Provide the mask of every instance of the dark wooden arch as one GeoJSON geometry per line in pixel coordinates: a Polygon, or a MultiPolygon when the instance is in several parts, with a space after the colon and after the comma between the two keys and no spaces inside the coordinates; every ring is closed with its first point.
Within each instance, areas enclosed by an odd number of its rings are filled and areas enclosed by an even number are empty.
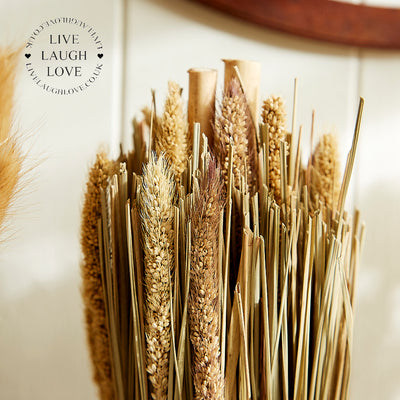
{"type": "Polygon", "coordinates": [[[256,24],[293,34],[315,39],[355,46],[388,49],[400,49],[400,9],[383,8],[352,4],[329,0],[194,0],[256,24]]]}

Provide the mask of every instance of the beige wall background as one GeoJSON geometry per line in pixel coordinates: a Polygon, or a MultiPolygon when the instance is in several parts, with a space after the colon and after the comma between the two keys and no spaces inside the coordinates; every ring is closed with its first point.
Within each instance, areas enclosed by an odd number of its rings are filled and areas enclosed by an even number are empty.
{"type": "MultiPolygon", "coordinates": [[[[162,105],[169,79],[177,80],[188,94],[187,70],[191,67],[214,67],[220,71],[220,88],[222,88],[222,58],[242,58],[260,61],[262,65],[261,95],[280,94],[287,100],[288,116],[290,121],[294,77],[299,78],[298,121],[309,132],[312,108],[316,110],[316,131],[320,133],[332,128],[339,134],[343,162],[350,145],[359,95],[364,96],[366,101],[359,148],[348,207],[356,204],[367,224],[367,234],[358,283],[351,389],[351,399],[400,399],[400,268],[398,255],[400,216],[400,166],[399,159],[400,137],[400,52],[363,50],[306,40],[256,27],[184,0],[124,0],[117,1],[97,0],[58,2],[52,1],[0,0],[0,45],[24,43],[34,28],[47,19],[59,16],[72,16],[86,21],[98,30],[105,46],[104,70],[98,82],[82,94],[64,98],[44,93],[34,86],[23,67],[22,58],[18,79],[16,115],[17,125],[26,138],[30,166],[40,162],[29,175],[25,190],[21,193],[10,228],[11,240],[0,245],[0,398],[8,400],[37,399],[96,399],[96,389],[92,383],[83,322],[79,267],[80,256],[79,243],[80,210],[86,173],[99,145],[105,142],[114,153],[120,140],[130,145],[130,119],[145,105],[150,103],[150,88],[156,89],[158,101],[162,105]]],[[[400,6],[400,0],[378,4],[400,6]]]]}

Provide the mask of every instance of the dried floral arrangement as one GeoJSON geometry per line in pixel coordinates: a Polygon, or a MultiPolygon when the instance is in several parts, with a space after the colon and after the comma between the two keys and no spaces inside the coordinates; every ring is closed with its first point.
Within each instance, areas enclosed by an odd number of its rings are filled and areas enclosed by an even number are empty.
{"type": "Polygon", "coordinates": [[[104,152],[99,153],[89,173],[82,216],[81,244],[83,253],[82,272],[86,327],[95,380],[102,399],[347,399],[351,363],[355,286],[364,232],[358,211],[352,216],[343,210],[357,146],[363,103],[361,98],[352,146],[342,179],[336,141],[332,134],[323,135],[304,166],[300,159],[302,132],[295,133],[295,105],[291,133],[287,129],[285,105],[280,97],[270,96],[263,103],[259,122],[259,91],[260,65],[254,62],[225,60],[225,84],[221,99],[216,108],[217,71],[204,69],[189,69],[189,96],[186,115],[180,86],[170,82],[163,114],[157,115],[154,94],[151,107],[143,110],[143,118],[133,120],[134,151],[120,154],[118,160],[109,160],[104,152]]]}
{"type": "Polygon", "coordinates": [[[7,48],[0,48],[0,150],[0,233],[4,233],[10,208],[19,189],[19,184],[22,173],[22,168],[24,157],[21,150],[19,137],[15,132],[13,117],[14,95],[17,58],[18,52],[7,48]]]}

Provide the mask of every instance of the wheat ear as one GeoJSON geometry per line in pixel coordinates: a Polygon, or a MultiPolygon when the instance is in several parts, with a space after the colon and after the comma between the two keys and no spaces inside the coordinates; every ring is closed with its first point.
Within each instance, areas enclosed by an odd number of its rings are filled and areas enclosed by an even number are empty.
{"type": "Polygon", "coordinates": [[[174,265],[173,224],[173,201],[175,188],[173,175],[163,155],[158,158],[153,152],[148,163],[143,168],[143,177],[139,198],[144,254],[145,315],[146,354],[147,353],[146,367],[152,387],[151,394],[153,399],[167,399],[171,327],[170,304],[170,274],[174,265]]]}
{"type": "Polygon", "coordinates": [[[226,184],[228,179],[229,159],[229,145],[232,141],[233,147],[233,182],[235,187],[239,189],[241,186],[241,181],[242,177],[246,178],[249,186],[244,190],[253,192],[256,187],[257,181],[257,175],[255,163],[257,155],[255,142],[249,134],[253,128],[248,105],[238,80],[234,77],[230,82],[224,94],[219,114],[216,119],[214,133],[214,150],[222,167],[223,176],[226,184]]]}
{"type": "Polygon", "coordinates": [[[101,206],[100,193],[101,189],[106,187],[108,179],[111,173],[111,163],[104,153],[98,153],[94,164],[91,168],[89,174],[82,213],[81,236],[81,245],[83,256],[81,267],[82,281],[82,292],[88,344],[94,372],[94,379],[98,386],[101,400],[110,400],[115,398],[111,363],[110,342],[105,307],[105,301],[101,273],[98,234],[98,222],[101,216],[101,206]]]}
{"type": "Polygon", "coordinates": [[[220,171],[216,166],[215,161],[211,159],[206,175],[200,178],[199,187],[194,194],[194,202],[191,212],[192,234],[189,304],[189,315],[190,337],[193,349],[192,373],[196,400],[211,400],[224,398],[224,381],[221,373],[219,335],[220,330],[219,277],[217,258],[218,252],[218,231],[220,214],[224,206],[223,187],[223,182],[220,171]]]}
{"type": "Polygon", "coordinates": [[[187,164],[188,143],[187,142],[187,125],[181,93],[181,89],[177,83],[170,81],[168,84],[168,94],[165,103],[164,112],[160,120],[160,126],[155,132],[154,143],[157,154],[164,153],[166,158],[170,163],[171,168],[178,182],[187,164]]]}
{"type": "Polygon", "coordinates": [[[286,114],[282,97],[277,96],[271,96],[263,102],[262,111],[262,119],[267,128],[269,144],[268,165],[269,163],[269,189],[277,202],[280,206],[282,202],[281,189],[281,166],[280,143],[286,139],[286,131],[285,127],[286,123],[286,114]]]}

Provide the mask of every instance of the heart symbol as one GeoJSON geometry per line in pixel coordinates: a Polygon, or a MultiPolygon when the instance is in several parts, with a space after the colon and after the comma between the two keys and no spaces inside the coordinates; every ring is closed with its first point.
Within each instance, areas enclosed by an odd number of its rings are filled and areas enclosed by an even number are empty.
{"type": "Polygon", "coordinates": [[[100,58],[100,60],[103,56],[103,54],[99,53],[101,54],[97,54],[98,58],[100,58]]]}
{"type": "Polygon", "coordinates": [[[31,56],[31,54],[27,53],[29,54],[25,54],[25,56],[28,60],[31,56]]]}

